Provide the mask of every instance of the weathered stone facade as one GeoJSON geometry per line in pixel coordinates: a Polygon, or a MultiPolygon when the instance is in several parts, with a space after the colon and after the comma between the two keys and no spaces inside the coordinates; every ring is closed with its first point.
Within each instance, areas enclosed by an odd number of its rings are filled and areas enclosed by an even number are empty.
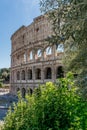
{"type": "Polygon", "coordinates": [[[56,80],[59,76],[63,76],[62,66],[61,62],[61,58],[63,53],[63,47],[61,50],[62,45],[49,45],[45,40],[47,37],[52,35],[52,27],[46,16],[40,16],[36,18],[35,18],[33,22],[28,26],[27,27],[23,26],[16,31],[12,36],[11,39],[12,43],[11,58],[11,87],[10,89],[11,93],[16,95],[18,90],[20,90],[22,94],[23,98],[26,92],[27,93],[29,90],[32,94],[34,88],[37,87],[38,87],[39,84],[42,84],[48,81],[50,81],[55,82],[56,80]]]}

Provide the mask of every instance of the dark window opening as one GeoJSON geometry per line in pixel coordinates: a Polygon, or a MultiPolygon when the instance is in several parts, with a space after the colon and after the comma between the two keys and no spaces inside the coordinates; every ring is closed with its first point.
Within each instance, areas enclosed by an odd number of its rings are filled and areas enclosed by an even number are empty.
{"type": "Polygon", "coordinates": [[[41,69],[37,69],[36,72],[36,79],[41,79],[41,69]]]}
{"type": "Polygon", "coordinates": [[[22,80],[25,80],[25,71],[23,69],[22,74],[22,80]]]}
{"type": "Polygon", "coordinates": [[[61,67],[60,65],[57,69],[57,74],[56,78],[64,78],[64,73],[62,65],[61,67]]]}
{"type": "Polygon", "coordinates": [[[22,98],[25,98],[26,92],[25,88],[22,88],[22,98]]]}
{"type": "Polygon", "coordinates": [[[36,31],[37,33],[39,30],[39,28],[37,28],[36,31]]]}
{"type": "Polygon", "coordinates": [[[31,80],[32,78],[32,70],[28,70],[28,80],[31,80]]]}
{"type": "Polygon", "coordinates": [[[52,77],[52,73],[51,68],[47,68],[46,71],[46,79],[51,79],[52,77]]]}
{"type": "Polygon", "coordinates": [[[33,91],[30,87],[29,89],[28,92],[31,96],[33,92],[33,91]]]}
{"type": "Polygon", "coordinates": [[[20,80],[20,72],[18,70],[17,75],[17,80],[20,80]]]}

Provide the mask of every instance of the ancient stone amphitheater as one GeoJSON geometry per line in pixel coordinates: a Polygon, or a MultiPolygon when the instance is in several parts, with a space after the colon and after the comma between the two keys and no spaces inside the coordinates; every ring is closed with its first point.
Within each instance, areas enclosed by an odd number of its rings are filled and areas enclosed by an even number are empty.
{"type": "Polygon", "coordinates": [[[11,39],[11,47],[12,45],[11,54],[11,81],[10,79],[11,85],[10,92],[15,95],[16,95],[19,90],[21,91],[23,97],[24,97],[26,93],[30,92],[32,94],[33,91],[36,86],[37,88],[39,84],[42,84],[49,81],[55,82],[57,78],[62,77],[63,77],[63,72],[61,60],[63,53],[63,45],[61,44],[57,45],[59,44],[52,45],[48,44],[45,39],[53,34],[52,29],[51,23],[48,20],[46,15],[42,16],[42,15],[33,20],[33,22],[28,26],[27,27],[25,26],[20,27],[12,36],[11,39]]]}

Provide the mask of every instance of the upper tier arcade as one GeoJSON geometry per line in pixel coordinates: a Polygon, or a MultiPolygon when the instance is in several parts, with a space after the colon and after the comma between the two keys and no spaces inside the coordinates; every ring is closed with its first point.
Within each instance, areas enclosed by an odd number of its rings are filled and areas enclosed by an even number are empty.
{"type": "Polygon", "coordinates": [[[50,23],[50,21],[49,23],[46,15],[42,16],[42,15],[34,19],[32,23],[28,26],[27,27],[23,26],[18,29],[12,36],[11,38],[12,44],[12,54],[18,50],[19,49],[23,48],[23,45],[24,47],[32,44],[36,44],[40,41],[42,41],[48,37],[48,36],[52,35],[52,31],[51,27],[52,27],[50,23]]]}

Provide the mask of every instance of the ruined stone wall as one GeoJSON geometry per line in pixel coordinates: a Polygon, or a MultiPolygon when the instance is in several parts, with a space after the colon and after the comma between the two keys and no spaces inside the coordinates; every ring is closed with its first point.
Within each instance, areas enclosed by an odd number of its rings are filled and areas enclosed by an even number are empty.
{"type": "Polygon", "coordinates": [[[42,84],[48,81],[50,81],[55,82],[59,75],[58,72],[61,72],[60,76],[63,76],[63,72],[62,67],[61,60],[63,52],[63,48],[62,43],[60,46],[56,44],[57,45],[49,45],[45,40],[47,37],[53,35],[51,23],[48,21],[47,16],[43,15],[45,16],[40,16],[34,19],[34,21],[28,26],[27,27],[23,26],[12,35],[11,39],[12,43],[11,58],[11,87],[10,92],[13,94],[17,94],[17,90],[18,92],[20,90],[24,98],[25,93],[31,92],[32,93],[34,88],[37,87],[38,87],[39,84],[42,84]],[[61,69],[58,69],[59,68],[61,69]]]}

